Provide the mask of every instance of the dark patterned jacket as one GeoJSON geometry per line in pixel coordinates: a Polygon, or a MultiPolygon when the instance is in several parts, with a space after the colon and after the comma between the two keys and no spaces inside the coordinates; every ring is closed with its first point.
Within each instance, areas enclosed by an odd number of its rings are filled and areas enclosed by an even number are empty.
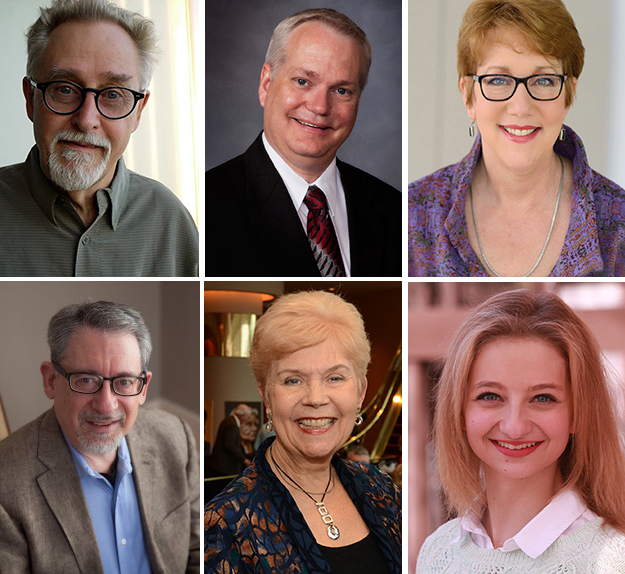
{"type": "MultiPolygon", "coordinates": [[[[290,494],[274,474],[265,457],[265,452],[275,438],[270,438],[261,445],[252,464],[223,491],[207,505],[205,513],[205,574],[277,573],[282,574],[330,574],[331,570],[317,545],[313,535],[290,494]]],[[[389,477],[370,465],[344,460],[335,455],[332,462],[343,485],[375,538],[392,574],[401,574],[401,494],[389,477]]]]}

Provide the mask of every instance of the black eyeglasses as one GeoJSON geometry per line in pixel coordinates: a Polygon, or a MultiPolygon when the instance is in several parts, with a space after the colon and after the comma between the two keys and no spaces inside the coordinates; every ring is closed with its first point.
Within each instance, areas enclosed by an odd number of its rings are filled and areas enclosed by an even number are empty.
{"type": "Polygon", "coordinates": [[[76,112],[83,106],[88,92],[94,93],[96,108],[105,118],[115,120],[124,118],[131,114],[140,100],[145,98],[145,93],[122,87],[109,87],[102,89],[85,88],[73,82],[67,81],[54,81],[38,83],[27,77],[32,86],[42,91],[44,103],[52,112],[62,115],[68,115],[76,112]]]}
{"type": "Polygon", "coordinates": [[[52,363],[59,374],[66,378],[72,391],[83,394],[93,394],[98,392],[102,387],[105,381],[110,381],[112,391],[116,394],[122,396],[135,396],[140,394],[147,381],[144,370],[140,376],[121,376],[110,378],[91,373],[67,373],[57,362],[52,363]]]}
{"type": "Polygon", "coordinates": [[[473,75],[472,79],[479,82],[483,97],[490,101],[505,101],[512,98],[519,84],[524,84],[530,96],[534,99],[540,101],[549,101],[557,99],[560,95],[567,76],[558,74],[546,74],[534,75],[523,78],[519,78],[508,75],[502,75],[489,74],[480,76],[473,75]]]}

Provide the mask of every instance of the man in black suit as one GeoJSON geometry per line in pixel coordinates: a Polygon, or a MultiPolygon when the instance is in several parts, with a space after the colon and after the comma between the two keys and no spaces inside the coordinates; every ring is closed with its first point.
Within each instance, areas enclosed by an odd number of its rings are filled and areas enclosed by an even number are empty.
{"type": "Polygon", "coordinates": [[[259,100],[264,109],[263,131],[244,154],[206,173],[206,276],[401,276],[401,195],[394,188],[361,170],[336,159],[336,152],[349,135],[355,123],[361,93],[366,83],[371,60],[371,46],[363,31],[343,14],[329,9],[315,9],[298,13],[282,21],[274,31],[261,73],[259,100]]]}
{"type": "Polygon", "coordinates": [[[241,423],[246,421],[252,414],[252,410],[248,405],[240,404],[222,421],[218,429],[212,456],[210,460],[209,468],[210,470],[209,475],[216,476],[222,476],[237,475],[247,466],[252,462],[246,457],[241,438],[240,431],[241,423]]]}

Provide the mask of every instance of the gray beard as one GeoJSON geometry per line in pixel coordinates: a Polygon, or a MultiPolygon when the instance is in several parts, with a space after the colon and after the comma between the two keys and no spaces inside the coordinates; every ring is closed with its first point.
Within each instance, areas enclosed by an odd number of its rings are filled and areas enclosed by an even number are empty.
{"type": "Polygon", "coordinates": [[[56,134],[50,145],[48,164],[51,180],[64,191],[79,191],[88,189],[100,181],[109,162],[111,151],[111,145],[109,141],[96,134],[84,133],[67,130],[56,134]],[[99,146],[103,149],[98,149],[88,152],[82,152],[64,147],[60,151],[57,144],[61,140],[75,141],[99,146]]]}
{"type": "Polygon", "coordinates": [[[123,439],[123,434],[120,432],[114,436],[105,440],[90,440],[86,437],[81,435],[77,435],[77,441],[84,452],[88,452],[92,454],[102,455],[107,454],[118,449],[123,439]]]}

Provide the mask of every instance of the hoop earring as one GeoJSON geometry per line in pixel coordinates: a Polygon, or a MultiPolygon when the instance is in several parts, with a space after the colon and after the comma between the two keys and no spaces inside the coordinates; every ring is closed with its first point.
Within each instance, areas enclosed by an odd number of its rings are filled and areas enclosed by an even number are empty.
{"type": "Polygon", "coordinates": [[[560,141],[564,141],[566,138],[566,132],[564,127],[562,127],[560,132],[559,139],[560,141]]]}
{"type": "Polygon", "coordinates": [[[272,417],[271,413],[268,413],[268,420],[265,426],[265,427],[268,432],[272,432],[274,429],[272,417]]]}
{"type": "Polygon", "coordinates": [[[362,424],[363,422],[363,418],[361,415],[360,408],[358,408],[357,413],[357,415],[355,421],[355,425],[358,426],[362,424]]]}
{"type": "Polygon", "coordinates": [[[469,127],[469,135],[471,138],[475,137],[475,127],[474,127],[476,122],[474,119],[469,127]]]}

